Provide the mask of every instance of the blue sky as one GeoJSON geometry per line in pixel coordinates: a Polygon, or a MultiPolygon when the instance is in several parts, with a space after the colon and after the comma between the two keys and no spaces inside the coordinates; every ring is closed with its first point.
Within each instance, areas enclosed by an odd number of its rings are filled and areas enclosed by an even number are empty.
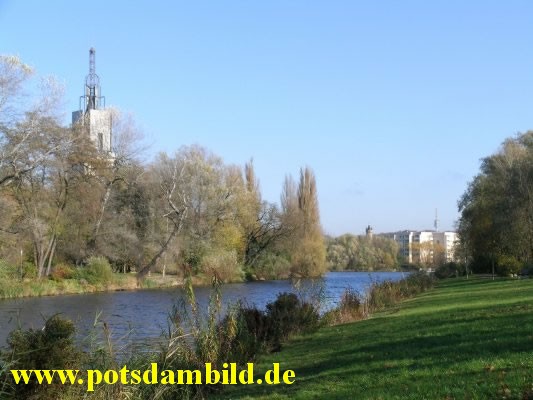
{"type": "Polygon", "coordinates": [[[0,54],[16,54],[43,74],[54,74],[66,85],[65,110],[76,110],[88,69],[88,49],[96,47],[96,67],[107,103],[132,113],[153,144],[148,154],[177,149],[182,145],[199,143],[231,163],[242,164],[253,156],[264,199],[277,202],[285,174],[297,175],[301,166],[309,165],[316,172],[323,227],[327,234],[363,233],[366,225],[371,224],[376,232],[432,228],[435,208],[439,209],[440,228],[452,229],[458,217],[456,202],[476,172],[481,158],[494,152],[505,138],[533,127],[532,2],[524,1],[202,1],[95,1],[88,2],[0,0],[0,54]]]}

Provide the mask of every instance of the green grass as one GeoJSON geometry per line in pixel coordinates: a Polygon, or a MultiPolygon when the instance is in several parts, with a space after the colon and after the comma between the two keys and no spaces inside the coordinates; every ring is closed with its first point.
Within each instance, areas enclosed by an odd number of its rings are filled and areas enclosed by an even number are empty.
{"type": "Polygon", "coordinates": [[[275,362],[280,362],[282,370],[293,369],[296,373],[296,384],[274,386],[256,385],[228,387],[220,394],[220,398],[333,399],[533,399],[533,280],[507,280],[465,279],[441,281],[437,287],[388,311],[375,315],[372,319],[349,324],[325,328],[310,336],[299,337],[287,344],[281,352],[262,357],[256,368],[256,378],[275,362]]]}

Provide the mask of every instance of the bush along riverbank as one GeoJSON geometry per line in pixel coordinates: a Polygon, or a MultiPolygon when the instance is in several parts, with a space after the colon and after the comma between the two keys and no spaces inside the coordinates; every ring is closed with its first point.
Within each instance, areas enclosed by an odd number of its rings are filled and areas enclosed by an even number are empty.
{"type": "Polygon", "coordinates": [[[81,268],[65,264],[60,264],[56,266],[48,277],[38,279],[35,274],[35,267],[30,264],[23,264],[19,266],[12,265],[0,260],[0,298],[15,298],[89,293],[106,291],[129,290],[148,288],[163,288],[183,285],[183,279],[175,275],[152,274],[139,281],[134,273],[114,273],[107,259],[100,257],[93,257],[88,259],[87,263],[81,268]]]}
{"type": "MultiPolygon", "coordinates": [[[[90,394],[83,385],[40,385],[32,379],[29,385],[15,385],[9,370],[14,369],[78,369],[82,372],[89,370],[119,370],[126,364],[129,370],[149,370],[153,364],[157,364],[159,370],[198,370],[205,371],[206,363],[211,363],[213,369],[223,369],[225,363],[235,363],[241,367],[269,354],[278,354],[288,340],[296,336],[314,334],[327,326],[351,320],[369,317],[374,312],[432,287],[432,279],[422,274],[414,274],[402,281],[375,284],[369,289],[368,296],[363,298],[351,292],[345,294],[338,308],[320,316],[317,302],[303,300],[295,294],[282,293],[263,310],[241,303],[229,308],[222,318],[220,284],[215,278],[208,311],[205,315],[196,303],[191,279],[186,279],[185,286],[189,303],[177,304],[170,314],[168,332],[161,341],[159,349],[151,352],[136,352],[128,349],[127,339],[114,345],[107,327],[103,324],[96,324],[95,333],[81,343],[74,342],[75,324],[58,316],[50,317],[42,330],[13,330],[8,339],[8,347],[0,354],[0,398],[11,399],[58,399],[62,400],[83,398],[100,399],[157,399],[204,398],[208,396],[225,394],[226,386],[218,385],[144,385],[99,385],[90,394]]],[[[296,361],[292,367],[299,367],[296,361]]]]}

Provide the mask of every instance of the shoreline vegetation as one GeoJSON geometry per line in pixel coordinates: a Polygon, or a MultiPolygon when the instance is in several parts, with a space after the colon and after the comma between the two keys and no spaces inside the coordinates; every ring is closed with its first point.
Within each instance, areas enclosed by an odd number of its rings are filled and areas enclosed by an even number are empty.
{"type": "MultiPolygon", "coordinates": [[[[184,288],[185,280],[180,276],[168,274],[164,276],[160,273],[153,273],[141,280],[137,279],[137,273],[113,273],[112,279],[108,283],[94,284],[89,284],[87,281],[75,279],[69,279],[58,281],[51,279],[37,280],[33,279],[15,280],[5,283],[0,286],[0,300],[35,297],[56,296],[110,292],[131,291],[153,289],[184,288]]],[[[193,277],[193,287],[211,286],[211,283],[204,277],[193,277]]],[[[368,271],[347,270],[341,271],[329,271],[332,272],[400,272],[404,270],[395,269],[390,270],[368,271]]],[[[238,280],[232,280],[224,283],[238,283],[258,281],[271,281],[263,279],[250,279],[248,280],[240,279],[238,280]]],[[[289,278],[282,280],[291,280],[289,278]]]]}
{"type": "Polygon", "coordinates": [[[258,360],[264,355],[279,352],[292,337],[318,332],[328,326],[369,318],[376,312],[429,289],[433,286],[433,279],[426,274],[411,274],[402,281],[374,283],[364,297],[353,292],[346,292],[337,308],[321,316],[319,312],[320,298],[307,299],[291,293],[282,293],[263,310],[239,302],[222,315],[220,283],[214,280],[209,309],[204,315],[196,303],[191,277],[186,277],[185,286],[189,305],[176,306],[170,313],[168,333],[161,338],[161,342],[157,349],[140,353],[126,349],[134,344],[127,338],[122,338],[120,343],[114,344],[105,325],[95,324],[95,330],[81,345],[74,340],[75,327],[72,322],[56,315],[47,320],[43,329],[15,330],[7,337],[8,348],[0,352],[0,395],[7,399],[22,398],[68,400],[85,396],[92,399],[122,398],[135,399],[159,398],[164,399],[187,398],[205,398],[225,390],[222,385],[128,385],[100,386],[94,393],[87,393],[84,386],[41,385],[33,381],[26,385],[14,385],[8,370],[13,369],[23,369],[30,365],[35,369],[78,369],[82,372],[89,370],[120,369],[120,365],[128,365],[129,369],[147,370],[155,362],[164,370],[204,370],[206,363],[211,363],[215,369],[226,363],[236,363],[241,366],[258,360]]]}
{"type": "MultiPolygon", "coordinates": [[[[0,299],[8,299],[28,297],[53,296],[102,292],[106,292],[175,287],[183,285],[183,280],[176,276],[153,273],[139,281],[135,273],[114,273],[106,259],[98,257],[89,258],[87,265],[82,268],[62,264],[55,268],[50,276],[40,279],[28,273],[24,265],[18,267],[4,263],[0,261],[0,299]]],[[[30,271],[34,269],[31,265],[30,271]]]]}
{"type": "MultiPolygon", "coordinates": [[[[107,260],[101,257],[93,257],[88,260],[87,265],[80,267],[64,264],[60,264],[53,269],[49,277],[38,278],[32,275],[35,268],[27,263],[20,266],[10,265],[0,260],[0,300],[7,299],[30,297],[55,296],[103,292],[126,291],[149,289],[163,289],[175,287],[184,287],[185,280],[181,275],[156,272],[151,272],[140,279],[136,272],[122,273],[114,272],[107,260]]],[[[191,277],[192,286],[209,286],[212,280],[212,276],[204,275],[195,275],[191,277]]],[[[225,281],[224,283],[273,280],[274,279],[264,279],[248,274],[234,277],[225,281]]],[[[380,272],[408,271],[405,269],[380,269],[380,272]]],[[[372,271],[355,271],[345,270],[345,272],[374,272],[372,271]]],[[[335,270],[331,272],[341,272],[335,270]]]]}
{"type": "Polygon", "coordinates": [[[53,280],[29,280],[15,282],[7,287],[0,288],[0,300],[21,298],[71,295],[76,294],[85,294],[107,292],[130,291],[152,289],[162,289],[183,286],[183,280],[175,276],[163,276],[159,274],[153,274],[146,279],[139,282],[134,273],[126,274],[115,273],[111,282],[104,284],[99,284],[93,285],[79,280],[71,279],[58,282],[53,280]]]}

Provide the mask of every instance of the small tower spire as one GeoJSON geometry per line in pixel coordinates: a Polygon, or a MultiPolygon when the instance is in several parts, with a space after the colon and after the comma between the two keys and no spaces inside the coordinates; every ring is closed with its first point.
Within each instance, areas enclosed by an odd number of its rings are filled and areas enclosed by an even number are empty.
{"type": "Polygon", "coordinates": [[[435,214],[434,227],[436,232],[438,232],[438,226],[439,222],[438,217],[438,209],[435,209],[435,214]]]}

